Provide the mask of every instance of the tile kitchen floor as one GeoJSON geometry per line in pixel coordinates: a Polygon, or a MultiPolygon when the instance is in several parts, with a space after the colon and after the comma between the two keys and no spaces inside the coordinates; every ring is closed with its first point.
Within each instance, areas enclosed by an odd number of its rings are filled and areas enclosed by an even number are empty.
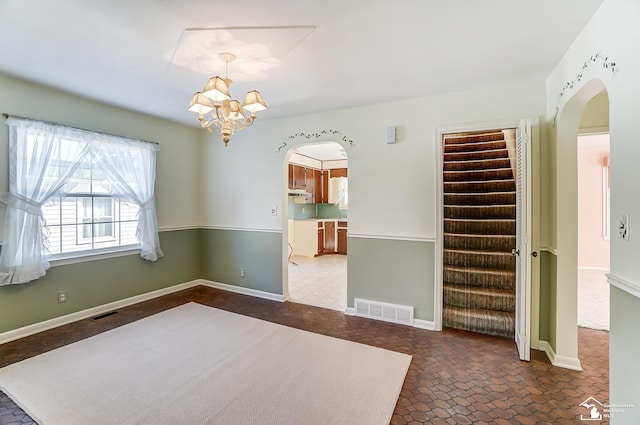
{"type": "Polygon", "coordinates": [[[289,259],[296,264],[289,263],[288,267],[289,277],[289,301],[336,310],[344,312],[347,306],[347,255],[325,255],[314,257],[293,256],[289,259]]]}

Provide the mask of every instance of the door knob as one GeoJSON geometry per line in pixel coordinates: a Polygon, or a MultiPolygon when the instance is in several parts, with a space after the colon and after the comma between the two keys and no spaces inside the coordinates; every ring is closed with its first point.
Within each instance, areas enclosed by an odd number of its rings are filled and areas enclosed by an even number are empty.
{"type": "Polygon", "coordinates": [[[515,248],[514,247],[511,251],[512,255],[515,256],[519,256],[520,252],[520,251],[515,248]]]}
{"type": "Polygon", "coordinates": [[[535,251],[533,251],[531,255],[534,257],[537,257],[538,255],[539,254],[535,251]]]}

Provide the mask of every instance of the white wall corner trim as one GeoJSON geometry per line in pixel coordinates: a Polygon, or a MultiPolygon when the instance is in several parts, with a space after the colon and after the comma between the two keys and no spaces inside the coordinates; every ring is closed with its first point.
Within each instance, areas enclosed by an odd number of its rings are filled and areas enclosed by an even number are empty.
{"type": "Polygon", "coordinates": [[[284,302],[290,297],[282,295],[248,288],[232,285],[206,280],[199,280],[200,284],[206,286],[213,288],[227,291],[260,298],[265,299],[281,302],[284,302]]]}
{"type": "Polygon", "coordinates": [[[606,276],[609,283],[617,288],[626,292],[640,299],[640,285],[636,283],[627,280],[611,273],[607,273],[606,276]]]}
{"type": "Polygon", "coordinates": [[[556,256],[558,255],[556,248],[545,246],[541,246],[540,249],[540,251],[545,251],[550,253],[556,256]]]}
{"type": "Polygon", "coordinates": [[[194,280],[154,291],[83,310],[73,313],[29,325],[16,329],[0,333],[0,344],[2,344],[35,334],[74,322],[92,317],[145,301],[203,284],[200,280],[194,280]]]}
{"type": "Polygon", "coordinates": [[[538,346],[540,350],[545,352],[550,361],[553,366],[579,371],[582,371],[583,369],[580,362],[578,358],[571,358],[557,355],[554,351],[550,344],[546,341],[540,339],[538,346]]]}

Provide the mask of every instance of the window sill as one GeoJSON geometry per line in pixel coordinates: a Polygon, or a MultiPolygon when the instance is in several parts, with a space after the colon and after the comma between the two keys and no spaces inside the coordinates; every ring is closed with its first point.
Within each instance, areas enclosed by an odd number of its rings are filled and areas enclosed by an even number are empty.
{"type": "Polygon", "coordinates": [[[119,257],[132,255],[141,253],[140,247],[134,245],[132,246],[122,247],[118,249],[107,249],[100,251],[96,251],[85,253],[76,253],[53,256],[49,258],[49,262],[52,267],[86,262],[119,257]]]}

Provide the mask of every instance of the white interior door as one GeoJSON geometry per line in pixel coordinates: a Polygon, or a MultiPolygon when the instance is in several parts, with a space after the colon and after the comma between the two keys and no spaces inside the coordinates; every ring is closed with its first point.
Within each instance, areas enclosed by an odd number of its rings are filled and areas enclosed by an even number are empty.
{"type": "Polygon", "coordinates": [[[515,327],[515,340],[521,360],[530,361],[530,332],[531,310],[531,277],[530,273],[531,257],[531,219],[530,215],[531,199],[531,177],[530,173],[531,149],[531,119],[522,119],[516,133],[516,237],[516,246],[513,252],[516,257],[516,304],[515,327]]]}

